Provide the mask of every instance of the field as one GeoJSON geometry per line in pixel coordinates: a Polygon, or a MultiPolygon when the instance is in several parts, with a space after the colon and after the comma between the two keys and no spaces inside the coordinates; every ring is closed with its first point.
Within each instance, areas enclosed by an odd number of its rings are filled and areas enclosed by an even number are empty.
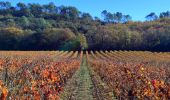
{"type": "Polygon", "coordinates": [[[112,100],[116,99],[121,100],[170,100],[170,52],[161,52],[135,51],[80,51],[82,52],[74,51],[21,51],[0,51],[0,100],[61,100],[112,100]]]}

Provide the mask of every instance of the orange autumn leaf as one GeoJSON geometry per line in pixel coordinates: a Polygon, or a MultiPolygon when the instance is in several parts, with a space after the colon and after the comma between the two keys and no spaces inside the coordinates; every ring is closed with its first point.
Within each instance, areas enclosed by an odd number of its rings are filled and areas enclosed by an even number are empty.
{"type": "Polygon", "coordinates": [[[28,86],[24,87],[23,91],[26,93],[30,90],[28,86]]]}
{"type": "Polygon", "coordinates": [[[49,71],[45,70],[42,72],[42,76],[46,78],[50,75],[49,71]]]}
{"type": "Polygon", "coordinates": [[[60,81],[60,78],[53,73],[51,73],[50,77],[52,81],[52,82],[59,81],[60,81]]]}
{"type": "Polygon", "coordinates": [[[38,91],[34,91],[34,100],[40,100],[41,98],[40,93],[39,95],[38,91]]]}
{"type": "Polygon", "coordinates": [[[5,87],[1,87],[1,91],[2,91],[0,98],[0,100],[6,100],[6,98],[8,94],[8,89],[5,87]]]}

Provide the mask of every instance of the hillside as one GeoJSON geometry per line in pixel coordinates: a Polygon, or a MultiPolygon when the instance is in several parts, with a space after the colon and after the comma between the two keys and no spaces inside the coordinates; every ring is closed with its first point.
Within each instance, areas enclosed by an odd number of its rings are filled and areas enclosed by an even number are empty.
{"type": "Polygon", "coordinates": [[[143,22],[137,22],[133,21],[131,15],[122,14],[121,12],[111,13],[105,10],[101,13],[104,18],[93,17],[88,13],[81,12],[77,8],[69,6],[56,6],[53,2],[45,5],[35,4],[29,4],[19,3],[14,6],[9,2],[5,2],[1,1],[0,4],[0,50],[86,50],[139,50],[162,51],[170,51],[170,11],[160,13],[159,16],[153,13],[146,15],[147,20],[143,22]]]}

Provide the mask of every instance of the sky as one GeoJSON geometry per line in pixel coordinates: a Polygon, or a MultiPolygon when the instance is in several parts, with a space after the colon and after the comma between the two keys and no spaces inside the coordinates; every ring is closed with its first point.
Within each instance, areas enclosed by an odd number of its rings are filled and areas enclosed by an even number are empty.
{"type": "Polygon", "coordinates": [[[100,18],[101,18],[101,12],[104,10],[106,10],[112,13],[118,12],[122,12],[123,14],[127,14],[131,15],[133,20],[138,21],[143,21],[145,20],[145,16],[149,14],[150,12],[154,12],[159,15],[160,13],[165,11],[170,10],[170,0],[0,0],[1,1],[9,1],[14,5],[19,2],[30,3],[35,3],[46,4],[50,2],[54,2],[57,6],[65,5],[63,6],[73,6],[77,8],[81,11],[90,13],[93,17],[96,16],[100,18]]]}

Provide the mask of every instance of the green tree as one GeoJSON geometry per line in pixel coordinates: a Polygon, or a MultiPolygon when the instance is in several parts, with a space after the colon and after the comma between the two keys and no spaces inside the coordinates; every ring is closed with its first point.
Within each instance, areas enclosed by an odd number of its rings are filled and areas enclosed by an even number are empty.
{"type": "Polygon", "coordinates": [[[56,13],[57,12],[57,8],[53,2],[48,3],[50,4],[44,5],[43,6],[43,10],[44,8],[45,12],[52,13],[56,13]]]}
{"type": "Polygon", "coordinates": [[[18,3],[17,4],[17,8],[20,10],[16,12],[18,13],[15,14],[15,16],[22,17],[22,16],[29,17],[33,16],[31,13],[30,9],[29,8],[26,4],[20,2],[18,3]]]}
{"type": "Polygon", "coordinates": [[[113,18],[114,18],[112,13],[108,12],[105,10],[103,11],[101,12],[103,13],[101,13],[104,18],[104,21],[108,23],[113,22],[113,18]]]}
{"type": "Polygon", "coordinates": [[[166,11],[168,12],[164,12],[160,13],[160,18],[170,18],[170,11],[166,11]]]}
{"type": "Polygon", "coordinates": [[[31,14],[35,16],[36,17],[42,17],[43,8],[44,7],[39,4],[28,4],[31,14]]]}
{"type": "Polygon", "coordinates": [[[78,39],[80,43],[81,50],[86,50],[88,47],[87,41],[85,36],[83,35],[85,34],[80,33],[77,38],[78,38],[78,39]]]}
{"type": "Polygon", "coordinates": [[[82,13],[81,16],[82,21],[83,19],[83,23],[89,23],[93,20],[92,16],[88,13],[82,13]]]}
{"type": "Polygon", "coordinates": [[[158,18],[158,16],[153,12],[152,12],[145,17],[148,21],[150,21],[157,20],[158,18]]]}
{"type": "Polygon", "coordinates": [[[124,23],[126,23],[132,20],[132,17],[129,15],[124,15],[122,21],[124,23]]]}
{"type": "Polygon", "coordinates": [[[19,19],[18,23],[19,22],[18,24],[24,28],[26,28],[30,26],[30,22],[28,18],[24,16],[23,16],[19,19]]]}
{"type": "Polygon", "coordinates": [[[71,40],[71,39],[75,38],[75,34],[69,29],[63,29],[54,28],[50,29],[45,29],[43,33],[43,34],[46,38],[48,41],[49,47],[56,49],[61,45],[67,41],[71,40]]]}
{"type": "Polygon", "coordinates": [[[0,45],[1,43],[0,48],[1,50],[5,50],[14,49],[14,50],[19,49],[18,46],[19,43],[21,38],[23,35],[23,30],[15,27],[9,27],[7,28],[1,28],[0,31],[0,45]]]}

